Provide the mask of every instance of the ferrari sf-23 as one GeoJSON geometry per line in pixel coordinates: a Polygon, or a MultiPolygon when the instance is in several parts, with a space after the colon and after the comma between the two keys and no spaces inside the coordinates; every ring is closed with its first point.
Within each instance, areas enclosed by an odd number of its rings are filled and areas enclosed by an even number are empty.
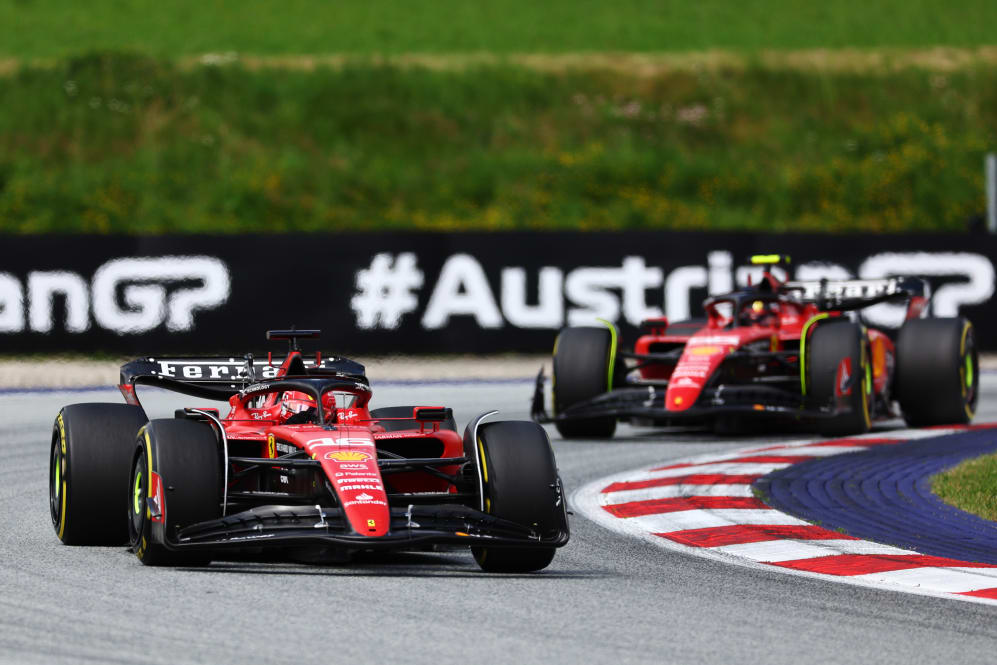
{"type": "Polygon", "coordinates": [[[451,410],[440,406],[407,406],[367,409],[372,393],[362,365],[349,359],[319,354],[305,360],[296,339],[318,336],[317,331],[269,331],[266,338],[289,340],[287,356],[264,363],[253,358],[143,358],[122,365],[120,387],[126,404],[85,403],[65,406],[57,416],[52,434],[49,495],[52,521],[60,541],[70,545],[128,545],[142,563],[152,565],[202,565],[237,552],[285,551],[292,559],[341,561],[355,551],[469,546],[480,568],[497,573],[543,570],[569,538],[563,490],[549,441],[542,427],[529,421],[486,421],[495,411],[474,417],[460,437],[451,410]],[[136,385],[150,385],[204,399],[228,401],[228,413],[207,407],[177,409],[174,418],[148,420],[136,392],[136,385]]]}
{"type": "Polygon", "coordinates": [[[553,356],[553,416],[545,412],[543,369],[537,377],[531,414],[538,423],[553,422],[563,438],[611,437],[620,418],[639,424],[686,426],[711,425],[722,431],[755,425],[772,426],[774,421],[835,436],[866,433],[874,421],[902,417],[910,427],[968,423],[973,417],[978,395],[978,358],[973,325],[964,318],[929,318],[930,288],[926,282],[916,277],[834,281],[781,281],[772,266],[789,262],[788,256],[753,256],[752,263],[763,267],[760,280],[744,289],[705,299],[705,319],[671,322],[662,317],[646,321],[632,352],[618,350],[618,334],[614,326],[564,328],[556,339],[553,356]],[[898,331],[864,325],[853,312],[884,302],[906,304],[906,317],[898,331]]]}

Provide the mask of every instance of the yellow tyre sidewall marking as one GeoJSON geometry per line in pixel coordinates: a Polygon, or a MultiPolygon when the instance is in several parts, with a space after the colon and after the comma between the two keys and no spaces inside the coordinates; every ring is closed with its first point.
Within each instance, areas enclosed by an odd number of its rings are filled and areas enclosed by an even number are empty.
{"type": "MultiPolygon", "coordinates": [[[[487,465],[485,455],[485,451],[482,439],[479,436],[478,441],[478,446],[480,454],[480,459],[482,474],[482,478],[485,485],[487,486],[488,480],[488,476],[487,465]]],[[[486,512],[490,513],[491,505],[490,498],[486,496],[485,499],[485,504],[486,512]]]]}
{"type": "MultiPolygon", "coordinates": [[[[149,490],[151,487],[151,479],[153,471],[152,453],[151,446],[151,442],[147,429],[144,433],[145,437],[147,451],[148,471],[147,479],[146,483],[147,487],[147,496],[149,490]]],[[[148,520],[152,519],[151,510],[146,505],[146,514],[148,520]]]]}
{"type": "Polygon", "coordinates": [[[65,427],[62,412],[57,416],[57,421],[60,434],[60,440],[61,450],[60,463],[63,467],[61,470],[61,498],[60,521],[58,533],[58,538],[62,539],[64,535],[66,523],[67,488],[66,473],[68,465],[67,446],[65,427]]]}
{"type": "MultiPolygon", "coordinates": [[[[137,534],[140,538],[139,546],[136,550],[136,555],[140,560],[144,559],[148,547],[148,543],[146,535],[146,530],[151,521],[151,511],[146,504],[146,518],[142,523],[141,531],[137,534]]],[[[147,478],[146,483],[148,495],[148,488],[151,488],[151,476],[153,467],[152,458],[151,441],[146,426],[139,431],[139,437],[145,439],[147,462],[147,478]]]]}
{"type": "MultiPolygon", "coordinates": [[[[974,418],[975,412],[972,406],[966,398],[968,390],[965,373],[966,361],[960,362],[960,381],[962,388],[962,392],[964,400],[964,409],[969,419],[974,418]]],[[[964,358],[966,351],[966,342],[971,326],[971,322],[965,321],[960,344],[960,358],[964,358]]]]}
{"type": "Polygon", "coordinates": [[[861,352],[860,375],[861,394],[864,420],[866,429],[868,429],[871,425],[870,406],[870,402],[872,398],[868,385],[869,381],[869,362],[867,350],[867,345],[863,343],[861,352]]]}
{"type": "Polygon", "coordinates": [[[555,360],[557,355],[560,337],[559,334],[555,339],[552,355],[551,378],[551,393],[552,411],[556,416],[557,412],[556,391],[556,376],[555,367],[556,365],[555,360]]]}

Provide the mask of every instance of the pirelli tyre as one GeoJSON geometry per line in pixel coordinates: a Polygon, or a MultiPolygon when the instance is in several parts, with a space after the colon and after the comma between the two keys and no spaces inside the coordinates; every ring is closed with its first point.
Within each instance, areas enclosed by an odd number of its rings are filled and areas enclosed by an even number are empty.
{"type": "Polygon", "coordinates": [[[907,425],[918,427],[948,424],[967,424],[974,417],[979,391],[979,365],[974,327],[968,320],[958,317],[918,319],[905,322],[899,332],[897,342],[896,395],[907,425]]]}
{"type": "MultiPolygon", "coordinates": [[[[393,407],[384,407],[371,410],[370,415],[372,419],[384,418],[388,420],[379,421],[380,425],[387,431],[393,431],[418,428],[420,422],[412,418],[416,406],[395,406],[393,407]]],[[[447,408],[447,418],[440,424],[440,428],[457,432],[457,426],[451,409],[447,408]]]]}
{"type": "Polygon", "coordinates": [[[142,563],[148,565],[206,565],[211,558],[203,552],[189,553],[172,550],[163,543],[176,542],[178,531],[185,526],[221,517],[222,473],[219,443],[212,427],[205,423],[180,419],[157,419],[149,422],[133,444],[133,454],[127,499],[127,522],[130,547],[142,563]]]}
{"type": "Polygon", "coordinates": [[[836,413],[832,416],[818,420],[818,431],[826,436],[841,436],[861,434],[869,430],[871,422],[872,390],[872,373],[866,336],[861,326],[848,320],[832,320],[819,323],[808,339],[806,358],[807,381],[813,401],[820,406],[830,408],[836,413]]]}
{"type": "Polygon", "coordinates": [[[141,407],[124,404],[106,403],[70,404],[59,412],[53,428],[50,456],[49,493],[51,519],[59,539],[66,545],[120,545],[127,542],[127,522],[121,517],[120,502],[124,491],[136,434],[147,420],[141,407]]]}
{"type": "MultiPolygon", "coordinates": [[[[553,405],[555,416],[561,414],[567,409],[611,390],[617,373],[616,342],[614,331],[607,327],[570,327],[562,330],[556,339],[553,356],[553,405]]],[[[614,434],[616,427],[616,417],[597,417],[554,421],[558,432],[565,438],[608,438],[614,434]]]]}
{"type": "MultiPolygon", "coordinates": [[[[557,530],[567,531],[567,519],[560,482],[552,450],[545,430],[536,423],[524,421],[501,421],[481,425],[478,430],[479,464],[483,487],[483,501],[485,511],[501,518],[532,527],[542,533],[557,530]]],[[[471,547],[474,558],[482,569],[489,572],[511,573],[530,572],[543,569],[551,563],[555,553],[555,547],[471,547]]]]}

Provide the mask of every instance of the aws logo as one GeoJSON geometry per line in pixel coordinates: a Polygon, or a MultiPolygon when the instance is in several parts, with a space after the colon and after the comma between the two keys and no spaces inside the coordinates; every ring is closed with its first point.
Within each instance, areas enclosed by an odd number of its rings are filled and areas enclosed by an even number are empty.
{"type": "Polygon", "coordinates": [[[363,451],[345,450],[327,452],[324,456],[325,459],[338,461],[341,462],[361,462],[373,459],[372,455],[363,451]]]}

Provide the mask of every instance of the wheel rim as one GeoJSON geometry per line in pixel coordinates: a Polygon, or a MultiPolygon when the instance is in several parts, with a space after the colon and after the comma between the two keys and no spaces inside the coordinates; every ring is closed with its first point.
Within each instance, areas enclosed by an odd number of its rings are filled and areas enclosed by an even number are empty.
{"type": "Polygon", "coordinates": [[[135,478],[133,492],[133,510],[135,514],[139,514],[141,510],[141,497],[142,474],[139,468],[135,474],[135,478]]]}
{"type": "Polygon", "coordinates": [[[145,471],[146,462],[144,453],[137,457],[133,467],[133,482],[131,486],[130,499],[128,506],[129,520],[131,541],[133,545],[139,542],[144,526],[145,513],[143,509],[147,492],[147,481],[145,471]]]}

